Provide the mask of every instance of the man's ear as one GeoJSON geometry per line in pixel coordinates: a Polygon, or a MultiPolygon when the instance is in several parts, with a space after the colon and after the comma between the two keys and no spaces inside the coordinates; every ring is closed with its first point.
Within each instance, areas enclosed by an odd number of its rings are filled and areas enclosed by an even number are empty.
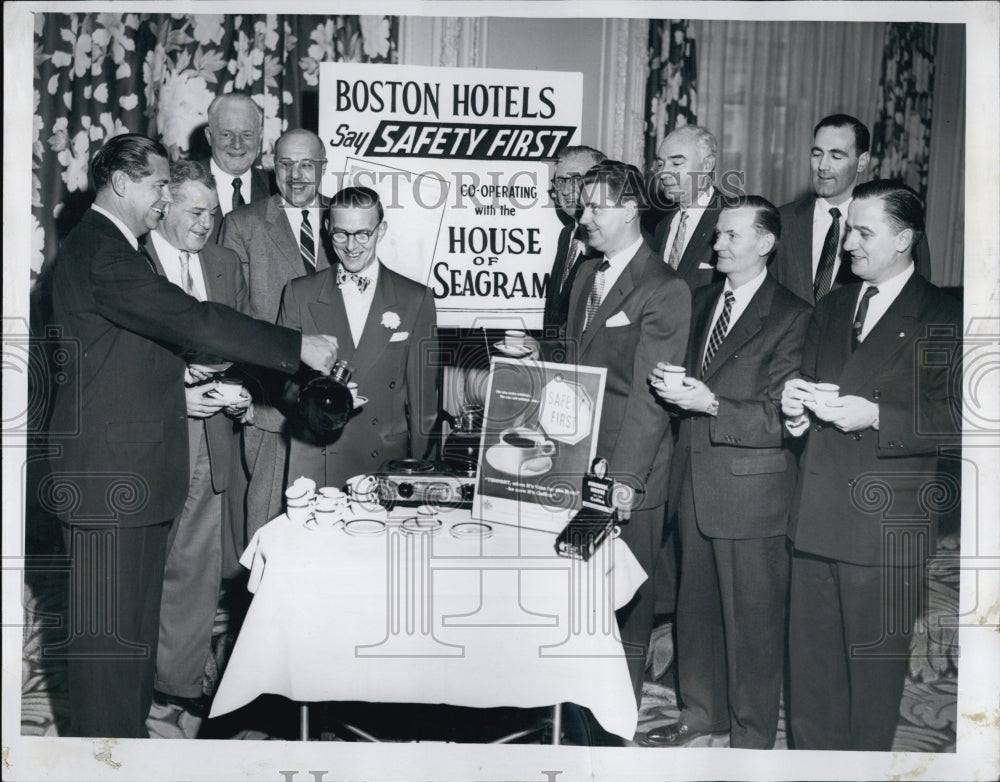
{"type": "Polygon", "coordinates": [[[388,225],[387,221],[384,218],[377,229],[377,239],[381,240],[386,232],[388,225]]]}
{"type": "Polygon", "coordinates": [[[905,253],[908,249],[912,249],[914,242],[914,231],[909,228],[905,228],[898,233],[896,237],[896,249],[898,253],[905,253]]]}
{"type": "Polygon", "coordinates": [[[774,235],[768,232],[765,232],[758,238],[757,249],[759,256],[766,257],[771,253],[776,243],[774,235]]]}
{"type": "Polygon", "coordinates": [[[210,147],[211,147],[212,141],[210,126],[206,124],[204,131],[205,137],[210,147]]]}
{"type": "Polygon", "coordinates": [[[858,162],[857,171],[859,175],[864,172],[867,168],[870,161],[870,152],[863,152],[859,157],[858,162]]]}
{"type": "Polygon", "coordinates": [[[626,222],[630,223],[639,217],[639,212],[638,203],[634,200],[623,200],[623,206],[626,211],[626,222]]]}
{"type": "Polygon", "coordinates": [[[110,183],[116,195],[120,196],[124,196],[128,183],[130,180],[128,176],[124,171],[117,170],[111,173],[110,183]]]}

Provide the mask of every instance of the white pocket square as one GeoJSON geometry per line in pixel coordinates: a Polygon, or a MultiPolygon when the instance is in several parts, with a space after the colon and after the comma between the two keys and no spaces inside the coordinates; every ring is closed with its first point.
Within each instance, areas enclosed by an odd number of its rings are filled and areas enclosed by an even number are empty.
{"type": "Polygon", "coordinates": [[[610,328],[630,325],[631,322],[626,314],[621,310],[606,321],[605,326],[610,328]]]}
{"type": "Polygon", "coordinates": [[[404,331],[402,332],[397,332],[392,334],[389,341],[392,342],[397,342],[406,340],[409,336],[409,332],[404,331]]]}
{"type": "Polygon", "coordinates": [[[702,270],[713,269],[715,268],[712,264],[704,263],[699,263],[698,269],[702,270]]]}

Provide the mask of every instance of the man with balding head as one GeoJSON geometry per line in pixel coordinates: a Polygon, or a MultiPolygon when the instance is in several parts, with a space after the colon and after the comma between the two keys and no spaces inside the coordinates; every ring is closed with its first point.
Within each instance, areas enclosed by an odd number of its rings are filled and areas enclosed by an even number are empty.
{"type": "Polygon", "coordinates": [[[715,224],[722,206],[720,191],[713,185],[718,152],[716,138],[701,126],[682,126],[669,133],[660,144],[655,162],[652,195],[658,207],[666,206],[665,214],[656,227],[652,248],[693,290],[721,278],[715,271],[713,247],[715,224]]]}
{"type": "Polygon", "coordinates": [[[579,227],[578,198],[583,174],[591,167],[605,160],[606,156],[597,150],[584,146],[571,146],[563,149],[556,160],[551,189],[552,196],[564,225],[559,237],[556,256],[551,270],[544,314],[544,330],[553,336],[565,325],[569,298],[575,271],[578,263],[589,256],[590,250],[586,243],[585,232],[579,227]]]}
{"type": "Polygon", "coordinates": [[[267,199],[274,192],[266,174],[253,166],[260,152],[264,111],[245,93],[228,93],[215,97],[207,109],[208,120],[205,135],[211,149],[210,171],[217,183],[220,217],[216,221],[211,240],[217,243],[221,230],[222,218],[234,209],[249,203],[267,199]]]}
{"type": "MultiPolygon", "coordinates": [[[[221,243],[235,251],[240,259],[249,294],[249,313],[255,317],[274,322],[278,315],[282,291],[288,281],[330,267],[321,232],[325,201],[318,190],[326,165],[326,153],[323,143],[316,134],[304,129],[294,129],[283,134],[275,144],[275,173],[278,193],[265,200],[254,202],[233,211],[224,219],[221,243]]],[[[244,429],[244,465],[250,477],[246,495],[246,543],[256,530],[281,511],[287,451],[286,437],[282,433],[285,417],[274,407],[284,388],[284,377],[261,372],[249,387],[254,397],[254,421],[244,429]]]]}

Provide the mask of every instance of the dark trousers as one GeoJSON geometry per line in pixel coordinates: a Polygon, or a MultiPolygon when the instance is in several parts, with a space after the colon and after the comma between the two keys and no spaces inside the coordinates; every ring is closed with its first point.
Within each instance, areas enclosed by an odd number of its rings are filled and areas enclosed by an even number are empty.
{"type": "Polygon", "coordinates": [[[654,618],[655,590],[655,566],[661,538],[664,514],[664,507],[660,505],[653,508],[634,511],[628,523],[623,527],[622,538],[647,574],[647,578],[630,601],[616,612],[616,616],[637,703],[641,702],[642,687],[649,641],[651,636],[654,618]]]}
{"type": "Polygon", "coordinates": [[[676,615],[677,661],[680,698],[683,706],[681,721],[696,730],[715,732],[730,730],[730,745],[735,748],[772,749],[776,734],[783,672],[785,637],[785,610],[788,587],[789,561],[786,536],[732,540],[706,537],[698,529],[689,479],[682,493],[678,511],[681,552],[680,582],[676,615]]]}
{"type": "Polygon", "coordinates": [[[67,658],[70,717],[69,736],[132,738],[149,737],[145,725],[152,699],[160,601],[170,522],[134,528],[67,526],[62,527],[71,562],[67,636],[62,643],[43,649],[43,656],[67,658]]]}
{"type": "Polygon", "coordinates": [[[184,509],[170,529],[160,613],[159,639],[156,660],[156,689],[175,696],[197,698],[201,696],[206,663],[211,651],[212,633],[219,601],[222,560],[222,517],[223,495],[214,491],[207,443],[202,422],[198,420],[192,430],[193,457],[189,460],[193,468],[184,509]]]}
{"type": "Polygon", "coordinates": [[[788,715],[795,749],[854,750],[890,751],[899,717],[899,708],[909,657],[909,646],[913,623],[920,609],[924,573],[922,567],[888,567],[855,565],[795,552],[792,565],[789,629],[790,686],[788,715]]]}

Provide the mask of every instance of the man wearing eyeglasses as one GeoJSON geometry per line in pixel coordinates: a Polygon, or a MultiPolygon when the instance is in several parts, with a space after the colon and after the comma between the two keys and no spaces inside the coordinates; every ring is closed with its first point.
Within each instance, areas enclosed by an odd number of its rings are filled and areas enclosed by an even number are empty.
{"type": "MultiPolygon", "coordinates": [[[[309,435],[290,420],[289,477],[307,476],[322,486],[342,487],[351,476],[375,472],[386,460],[423,456],[437,409],[436,373],[427,354],[433,347],[436,312],[431,290],[385,267],[378,259],[377,248],[388,227],[378,193],[366,187],[347,187],[336,194],[330,202],[325,225],[338,258],[336,265],[316,274],[290,281],[284,291],[277,322],[308,334],[336,334],[341,345],[338,357],[352,367],[352,379],[358,383],[358,394],[368,400],[356,410],[336,441],[326,447],[309,443],[309,435]]],[[[300,376],[286,384],[285,400],[292,403],[306,377],[300,376]]]]}
{"type": "Polygon", "coordinates": [[[550,192],[564,226],[560,234],[555,258],[550,274],[543,322],[546,335],[554,338],[567,321],[569,295],[578,263],[589,256],[590,250],[586,242],[586,232],[579,229],[578,198],[583,174],[591,167],[605,160],[606,156],[597,150],[584,146],[572,146],[563,149],[556,161],[550,192]]]}
{"type": "MultiPolygon", "coordinates": [[[[326,165],[326,151],[318,136],[303,128],[284,133],[275,144],[275,175],[279,193],[263,201],[253,202],[226,215],[222,230],[222,244],[234,250],[239,257],[248,288],[250,315],[272,322],[277,318],[283,286],[291,279],[312,275],[330,267],[321,234],[324,199],[318,190],[326,165]]],[[[245,474],[235,475],[231,491],[239,491],[239,483],[246,484],[246,538],[236,543],[241,549],[257,529],[281,512],[287,443],[282,431],[285,418],[275,406],[284,386],[284,378],[272,373],[258,373],[255,382],[246,384],[254,397],[254,422],[244,429],[245,474]]]]}
{"type": "Polygon", "coordinates": [[[655,208],[666,208],[665,214],[656,226],[652,249],[693,289],[724,279],[716,273],[713,247],[716,222],[722,207],[721,194],[713,184],[717,159],[717,141],[709,131],[699,126],[682,126],[669,133],[660,144],[654,165],[652,194],[655,208]]]}

